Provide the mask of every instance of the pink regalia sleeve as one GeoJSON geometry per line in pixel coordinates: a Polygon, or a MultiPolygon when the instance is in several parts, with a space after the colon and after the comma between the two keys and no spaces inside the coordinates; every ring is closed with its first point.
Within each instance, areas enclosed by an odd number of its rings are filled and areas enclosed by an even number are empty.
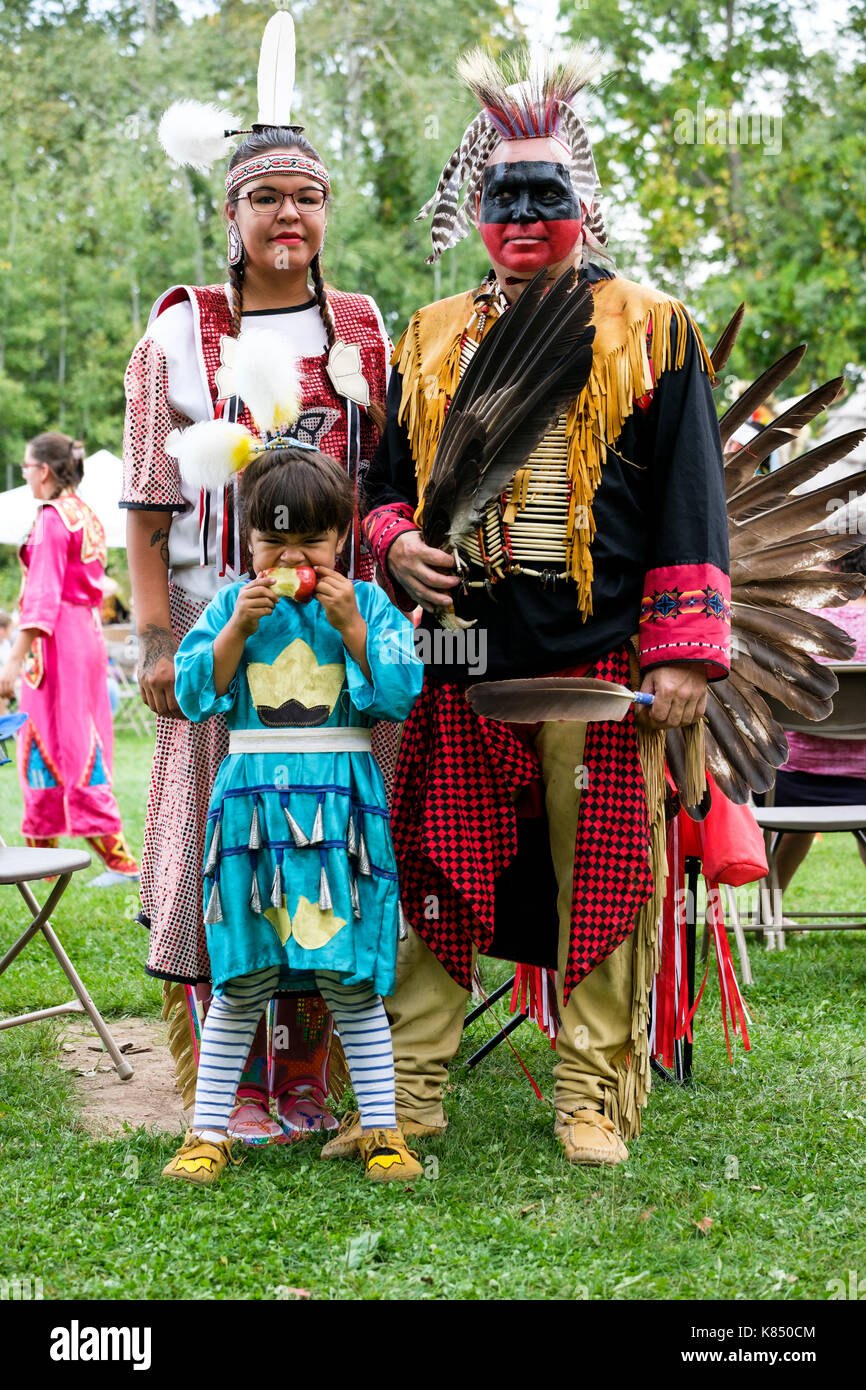
{"type": "Polygon", "coordinates": [[[27,577],[21,605],[20,627],[36,629],[49,636],[53,634],[56,624],[67,566],[70,534],[54,507],[47,504],[41,508],[27,542],[27,577]]]}

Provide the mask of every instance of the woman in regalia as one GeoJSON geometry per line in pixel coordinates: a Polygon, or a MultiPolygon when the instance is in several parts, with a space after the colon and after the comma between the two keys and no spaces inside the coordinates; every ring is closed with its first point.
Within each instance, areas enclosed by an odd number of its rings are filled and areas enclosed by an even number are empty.
{"type": "Polygon", "coordinates": [[[19,706],[29,717],[18,738],[18,765],[24,801],[23,832],[32,847],[56,847],[59,836],[84,837],[106,865],[90,887],[128,886],[138,881],[138,866],[124,839],[120,813],[112,789],[113,731],[108,688],[107,656],[100,619],[106,558],[105,534],[99,519],[75,491],[83,476],[84,446],[63,433],[47,432],[35,437],[27,446],[22,468],[31,490],[41,507],[19,554],[23,570],[19,633],[0,676],[0,696],[10,698],[20,677],[19,706]]]}
{"type": "MultiPolygon", "coordinates": [[[[284,11],[270,19],[261,46],[258,120],[251,131],[239,131],[231,114],[185,101],[167,111],[159,135],[172,160],[204,168],[227,151],[227,135],[244,136],[231,155],[226,181],[229,284],[204,287],[174,286],[158,299],[127,371],[124,505],[128,510],[128,550],[141,652],[139,676],[143,699],[159,715],[142,862],[142,905],[151,940],[146,970],[167,982],[165,1012],[182,1095],[190,1102],[195,1088],[198,1026],[210,981],[200,878],[209,796],[217,770],[228,748],[222,715],[197,725],[184,720],[174,694],[174,651],[218,590],[246,571],[234,483],[198,490],[183,482],[172,450],[174,430],[214,417],[253,423],[233,384],[233,359],[238,337],[266,329],[280,334],[298,359],[303,407],[296,427],[299,438],[345,462],[356,493],[377,444],[390,347],[378,309],[369,297],[326,289],[320,265],[331,187],[322,158],[290,118],[294,61],[293,24],[284,11]]],[[[252,1143],[285,1142],[309,1130],[336,1126],[325,1105],[332,1024],[318,995],[279,999],[271,1020],[270,1048],[264,1023],[256,1036],[230,1127],[232,1135],[252,1143]],[[270,1096],[276,1099],[276,1120],[270,1114],[270,1096]]],[[[356,521],[345,564],[351,577],[371,578],[374,564],[362,547],[356,521]]],[[[373,744],[388,779],[389,738],[384,728],[373,744]]]]}

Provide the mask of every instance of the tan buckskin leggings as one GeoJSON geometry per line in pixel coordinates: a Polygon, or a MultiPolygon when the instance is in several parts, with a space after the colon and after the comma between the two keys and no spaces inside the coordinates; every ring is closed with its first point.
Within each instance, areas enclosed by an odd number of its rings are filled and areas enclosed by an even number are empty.
{"type": "MultiPolygon", "coordinates": [[[[554,722],[542,724],[535,742],[543,773],[552,859],[559,887],[558,904],[559,925],[558,1002],[563,1022],[556,1041],[555,1105],[568,1113],[581,1108],[610,1111],[617,1084],[617,1066],[622,1066],[629,1049],[632,1005],[632,935],[571,992],[567,1007],[563,1006],[561,987],[569,939],[575,847],[586,725],[572,722],[554,722]]],[[[443,1127],[442,1087],[447,1078],[447,1066],[459,1048],[468,993],[455,982],[425,944],[410,928],[410,937],[399,945],[394,994],[384,1002],[392,1021],[398,1116],[443,1127]]]]}

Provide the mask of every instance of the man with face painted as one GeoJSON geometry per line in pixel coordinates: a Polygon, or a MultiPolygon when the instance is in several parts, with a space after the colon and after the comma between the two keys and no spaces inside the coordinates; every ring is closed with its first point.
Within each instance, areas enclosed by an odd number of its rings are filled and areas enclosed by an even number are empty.
{"type": "MultiPolygon", "coordinates": [[[[367,539],[405,606],[423,605],[422,627],[436,633],[436,614],[451,602],[486,640],[486,668],[429,662],[423,695],[404,728],[392,812],[403,907],[413,929],[401,947],[395,995],[390,999],[399,1113],[408,1134],[438,1133],[445,1127],[441,1088],[459,1041],[476,951],[557,967],[556,1133],[570,1162],[615,1165],[628,1156],[623,1139],[637,1136],[649,1086],[649,994],[657,961],[657,926],[665,875],[661,729],[683,729],[687,749],[705,707],[707,682],[728,672],[730,596],[723,473],[707,352],[682,304],[593,264],[606,240],[595,167],[585,129],[570,102],[596,69],[578,50],[561,63],[517,64],[506,75],[480,52],[463,59],[460,71],[483,108],[452,155],[423,214],[432,213],[433,261],[477,224],[493,268],[481,288],[416,312],[394,353],[386,435],[368,478],[367,539]],[[592,285],[594,338],[591,378],[495,504],[467,548],[468,572],[458,579],[453,555],[424,545],[420,532],[425,486],[450,398],[479,341],[540,270],[549,267],[551,281],[571,265],[592,285]],[[463,697],[472,679],[497,680],[555,673],[620,679],[655,694],[650,723],[506,725],[476,718],[463,697]],[[535,778],[544,844],[526,839],[528,799],[535,778]],[[558,941],[544,948],[545,923],[553,915],[558,941]]],[[[328,1149],[345,1153],[356,1137],[349,1128],[328,1149]]]]}

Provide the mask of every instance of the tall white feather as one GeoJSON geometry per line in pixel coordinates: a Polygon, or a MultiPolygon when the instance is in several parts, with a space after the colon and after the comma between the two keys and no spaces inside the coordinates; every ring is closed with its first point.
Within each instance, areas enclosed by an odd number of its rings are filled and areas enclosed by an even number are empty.
{"type": "Polygon", "coordinates": [[[301,410],[301,396],[300,381],[295,358],[282,335],[269,329],[240,335],[235,357],[234,378],[236,391],[248,407],[259,429],[268,433],[281,430],[295,422],[301,410]]]}
{"type": "Polygon", "coordinates": [[[236,130],[240,123],[229,111],[214,104],[184,100],[172,104],[162,116],[158,131],[158,137],[167,155],[175,164],[190,166],[203,173],[208,171],[214,162],[225,159],[232,147],[232,141],[223,134],[228,129],[236,130]]]}
{"type": "Polygon", "coordinates": [[[258,109],[257,124],[271,126],[287,125],[290,121],[295,77],[295,32],[292,17],[285,11],[279,11],[270,18],[263,33],[258,70],[258,109]]]}

